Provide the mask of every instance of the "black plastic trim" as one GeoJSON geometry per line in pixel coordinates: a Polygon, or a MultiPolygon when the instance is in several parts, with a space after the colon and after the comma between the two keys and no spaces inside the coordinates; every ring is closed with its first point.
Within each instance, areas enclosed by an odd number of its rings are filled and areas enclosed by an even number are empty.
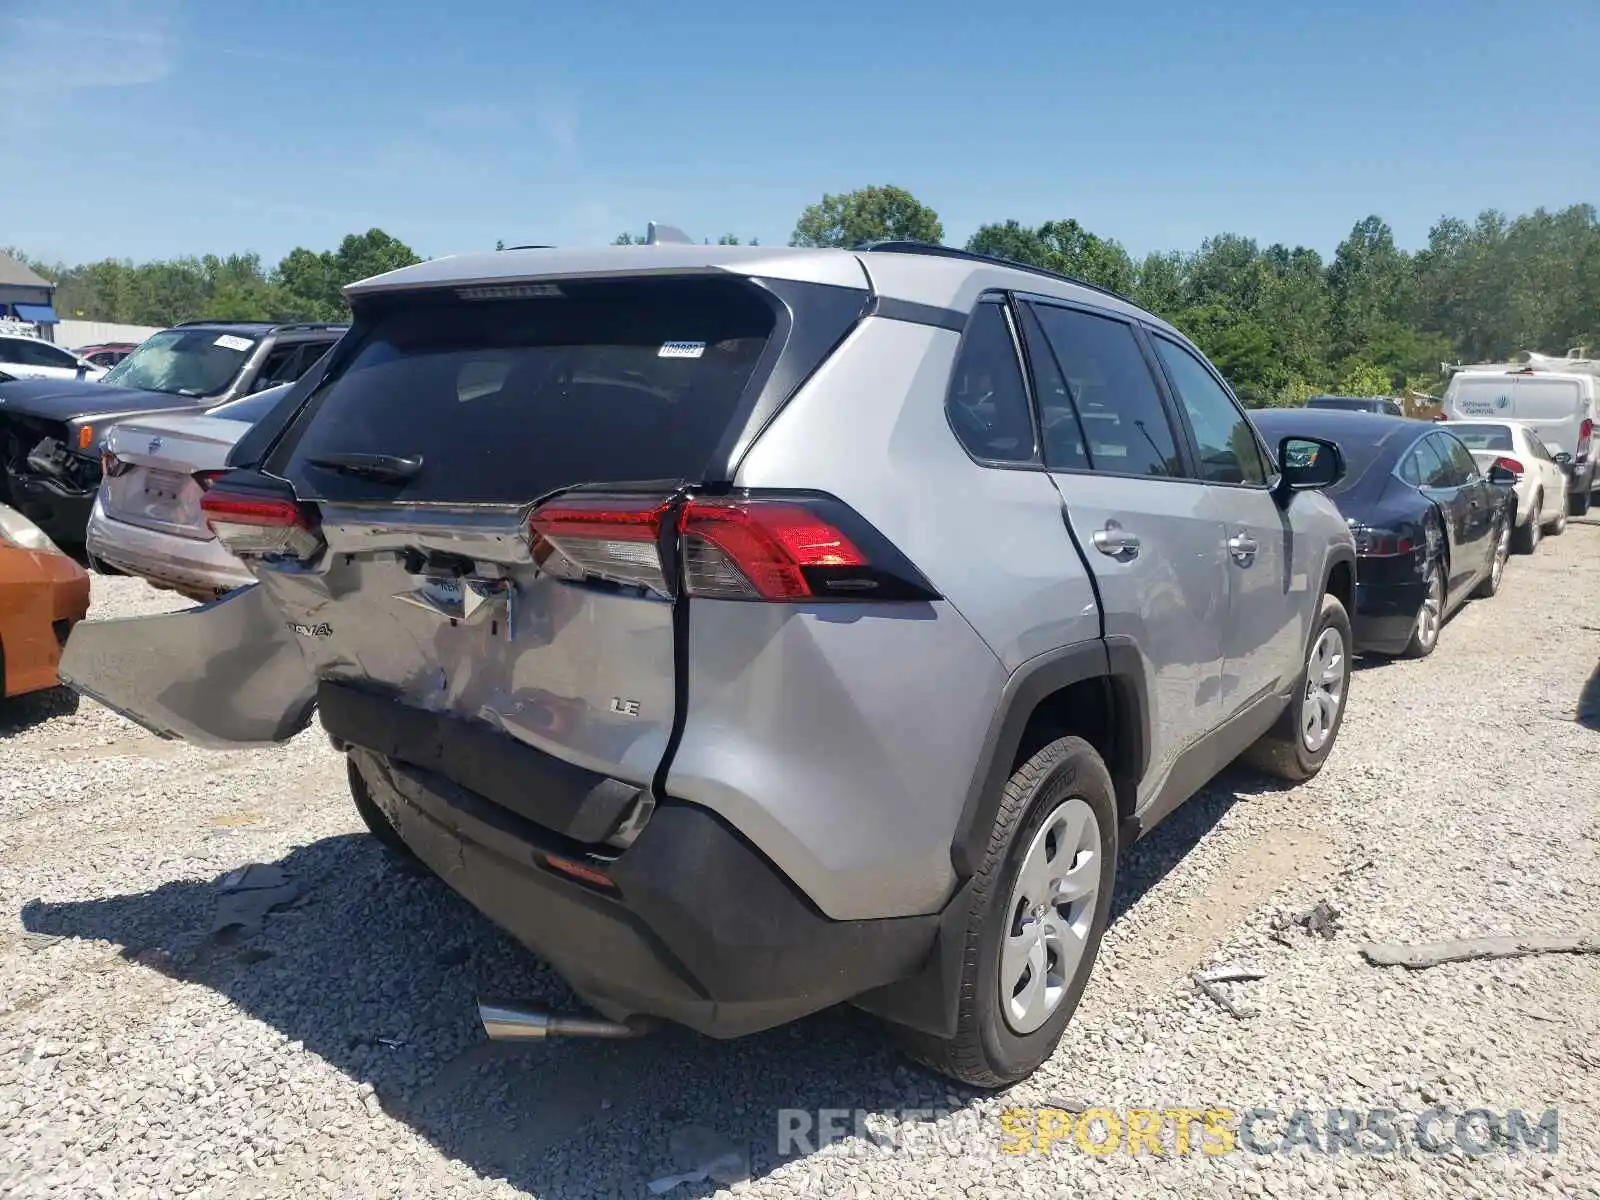
{"type": "Polygon", "coordinates": [[[1119,745],[1122,770],[1112,769],[1121,804],[1143,776],[1149,753],[1148,705],[1142,660],[1136,647],[1128,639],[1114,638],[1082,643],[1034,657],[1015,671],[1008,679],[983,743],[951,846],[951,863],[959,878],[968,878],[980,867],[1006,782],[1029,720],[1040,702],[1058,690],[1089,679],[1105,679],[1116,691],[1119,706],[1129,706],[1128,717],[1115,730],[1116,737],[1127,740],[1119,745]]]}
{"type": "Polygon", "coordinates": [[[363,748],[393,760],[438,773],[514,813],[578,844],[599,844],[615,829],[642,788],[568,763],[484,725],[410,706],[395,698],[324,680],[317,689],[317,706],[325,731],[338,742],[363,748]]]}
{"type": "Polygon", "coordinates": [[[925,963],[940,918],[931,915],[875,920],[833,921],[819,913],[795,885],[723,820],[699,806],[670,802],[658,808],[632,845],[613,860],[588,859],[616,884],[615,893],[589,888],[540,866],[543,854],[558,847],[542,829],[439,775],[390,764],[359,749],[352,754],[376,803],[406,844],[467,900],[550,963],[584,999],[615,1019],[636,1015],[662,1016],[714,1037],[739,1036],[781,1024],[914,974],[925,963]]]}
{"type": "Polygon", "coordinates": [[[959,310],[888,297],[877,296],[869,314],[880,318],[935,327],[959,333],[964,332],[969,314],[959,310]]]}

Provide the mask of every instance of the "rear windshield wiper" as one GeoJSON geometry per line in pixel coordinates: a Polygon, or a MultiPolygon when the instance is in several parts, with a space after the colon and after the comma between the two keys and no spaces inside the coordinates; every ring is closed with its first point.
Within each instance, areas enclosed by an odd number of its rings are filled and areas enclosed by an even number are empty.
{"type": "Polygon", "coordinates": [[[403,483],[415,477],[422,468],[423,460],[421,455],[404,456],[362,453],[342,453],[307,458],[310,465],[340,473],[384,482],[403,483]]]}

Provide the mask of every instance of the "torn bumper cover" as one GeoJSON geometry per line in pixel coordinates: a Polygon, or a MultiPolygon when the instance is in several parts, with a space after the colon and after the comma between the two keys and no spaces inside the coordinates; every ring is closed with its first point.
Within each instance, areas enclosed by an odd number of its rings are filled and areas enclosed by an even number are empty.
{"type": "Polygon", "coordinates": [[[639,1016],[660,1016],[714,1037],[735,1037],[782,1024],[911,975],[921,966],[933,945],[938,916],[848,921],[832,921],[818,912],[776,868],[719,818],[695,805],[662,803],[629,848],[611,861],[585,859],[583,849],[436,773],[402,765],[355,746],[351,755],[374,802],[409,847],[462,896],[551,964],[586,1002],[614,1021],[639,1016]],[[545,865],[550,854],[586,861],[609,877],[615,887],[590,886],[545,865]]]}

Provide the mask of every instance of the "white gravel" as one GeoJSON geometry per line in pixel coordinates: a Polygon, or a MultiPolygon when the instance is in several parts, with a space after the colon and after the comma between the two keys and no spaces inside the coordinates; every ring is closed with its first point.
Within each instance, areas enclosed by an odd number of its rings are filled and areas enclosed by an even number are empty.
{"type": "MultiPolygon", "coordinates": [[[[739,1043],[713,1043],[679,1031],[635,1043],[489,1047],[473,1021],[474,994],[566,1000],[561,983],[433,879],[399,871],[362,832],[347,798],[341,762],[316,730],[273,752],[217,755],[158,741],[88,701],[70,714],[57,695],[0,707],[0,1194],[5,1196],[644,1196],[646,1181],[672,1172],[685,1125],[705,1126],[748,1157],[752,1179],[731,1189],[746,1196],[1600,1196],[1600,956],[1454,964],[1415,974],[1366,966],[1356,950],[1362,940],[1421,941],[1483,933],[1600,931],[1600,522],[1585,520],[1511,565],[1500,597],[1472,604],[1447,627],[1434,657],[1360,670],[1339,745],[1321,778],[1292,792],[1231,772],[1182,809],[1124,865],[1118,917],[1079,1015],[1054,1061],[1004,1098],[959,1093],[900,1060],[869,1019],[845,1009],[739,1043]],[[1002,1154],[1001,1110],[1053,1102],[1078,1107],[1310,1110],[1320,1131],[1329,1109],[1396,1109],[1404,1143],[1394,1155],[1172,1152],[1091,1156],[1065,1137],[1050,1153],[1002,1154]],[[1407,1119],[1436,1106],[1449,1114],[1431,1130],[1448,1140],[1465,1109],[1559,1111],[1559,1152],[1425,1153],[1407,1119]],[[249,862],[276,863],[305,889],[300,902],[234,941],[210,935],[221,875],[249,862]],[[818,1153],[778,1155],[779,1109],[865,1110],[898,1151],[850,1137],[818,1153]],[[1251,1015],[1236,1021],[1187,984],[1194,967],[1224,963],[1262,968],[1265,980],[1222,985],[1251,1015]],[[1328,941],[1295,927],[1274,941],[1273,920],[1324,900],[1341,910],[1344,928],[1328,941]],[[945,1112],[931,1125],[895,1117],[918,1108],[945,1112]]],[[[179,606],[132,579],[95,579],[93,616],[100,618],[179,606]]],[[[710,1182],[681,1184],[672,1197],[712,1195],[710,1182]]]]}

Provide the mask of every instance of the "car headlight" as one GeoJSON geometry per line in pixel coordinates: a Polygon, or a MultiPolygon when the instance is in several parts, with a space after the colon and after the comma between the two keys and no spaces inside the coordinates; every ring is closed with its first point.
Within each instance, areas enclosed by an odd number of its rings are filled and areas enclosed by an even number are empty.
{"type": "Polygon", "coordinates": [[[38,552],[61,554],[62,552],[41,529],[16,510],[0,504],[0,542],[21,549],[38,552]]]}

